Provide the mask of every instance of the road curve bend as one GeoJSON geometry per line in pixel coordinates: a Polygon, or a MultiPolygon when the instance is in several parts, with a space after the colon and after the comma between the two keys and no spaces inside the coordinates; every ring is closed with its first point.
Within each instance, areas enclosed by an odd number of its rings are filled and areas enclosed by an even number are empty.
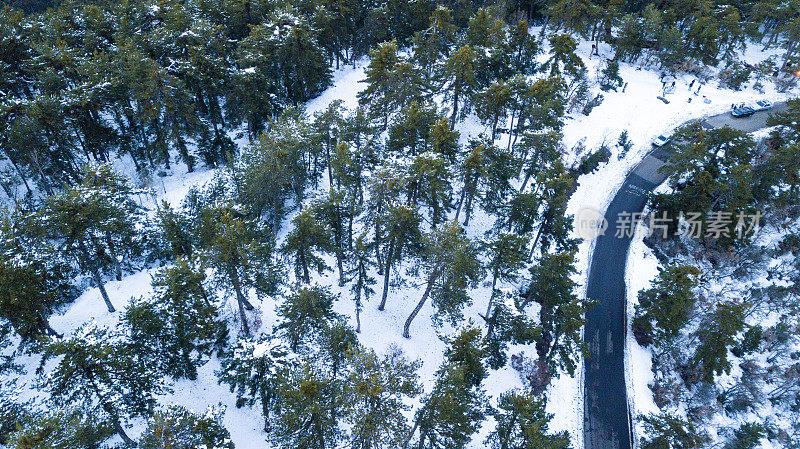
{"type": "MultiPolygon", "coordinates": [[[[631,237],[617,237],[617,219],[621,213],[637,213],[643,211],[649,193],[666,179],[658,170],[669,158],[672,147],[668,145],[652,150],[629,174],[604,213],[609,226],[603,234],[596,239],[589,272],[586,294],[588,299],[597,302],[587,313],[584,338],[589,350],[584,365],[584,449],[628,449],[635,447],[631,430],[632,418],[629,411],[626,388],[624,356],[627,332],[625,278],[626,263],[631,237]]],[[[729,126],[749,133],[764,128],[769,114],[786,110],[786,103],[777,103],[772,110],[759,112],[748,118],[734,119],[727,113],[705,118],[706,122],[715,127],[729,126]]]]}

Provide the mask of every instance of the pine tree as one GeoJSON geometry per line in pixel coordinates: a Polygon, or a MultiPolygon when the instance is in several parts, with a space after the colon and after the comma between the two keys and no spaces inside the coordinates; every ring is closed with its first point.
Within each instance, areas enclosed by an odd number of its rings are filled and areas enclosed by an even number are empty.
{"type": "Polygon", "coordinates": [[[292,220],[293,228],[289,232],[281,248],[281,252],[286,255],[290,255],[294,260],[296,277],[307,285],[310,283],[310,270],[314,270],[321,274],[329,268],[321,257],[314,252],[322,252],[326,253],[335,252],[335,246],[329,230],[324,227],[317,217],[312,208],[305,208],[292,220]]]}
{"type": "Polygon", "coordinates": [[[498,9],[492,6],[485,8],[480,8],[470,17],[466,31],[465,39],[468,44],[475,48],[488,49],[497,49],[503,47],[506,41],[506,29],[507,25],[499,15],[498,9]]]}
{"type": "Polygon", "coordinates": [[[156,293],[151,299],[136,301],[126,309],[125,320],[131,331],[131,341],[151,347],[164,364],[164,371],[175,378],[185,377],[191,380],[197,379],[197,368],[204,363],[204,358],[212,353],[214,348],[224,344],[227,334],[225,323],[219,320],[217,307],[213,303],[204,286],[205,276],[202,268],[191,265],[186,259],[179,258],[173,266],[162,269],[154,276],[152,284],[156,293]]]}
{"type": "Polygon", "coordinates": [[[343,368],[345,367],[351,354],[359,348],[358,338],[354,330],[342,318],[337,316],[326,326],[322,327],[319,333],[316,344],[318,348],[317,352],[313,355],[315,362],[330,368],[329,372],[331,377],[339,379],[343,368]]]}
{"type": "MultiPolygon", "coordinates": [[[[555,22],[556,26],[553,32],[558,32],[562,26],[568,30],[573,31],[583,37],[589,37],[589,31],[596,22],[599,11],[597,5],[593,2],[585,0],[559,0],[550,4],[547,8],[545,13],[549,21],[555,22]]],[[[559,36],[567,36],[565,33],[559,36]]]]}
{"type": "Polygon", "coordinates": [[[723,373],[730,373],[731,363],[728,357],[728,349],[735,344],[737,335],[743,330],[746,304],[740,303],[727,302],[718,304],[707,325],[700,327],[696,334],[700,341],[700,344],[692,358],[692,362],[698,365],[704,381],[710,383],[714,381],[714,377],[723,373]]]}
{"type": "Polygon", "coordinates": [[[139,440],[138,449],[161,449],[165,448],[178,449],[234,449],[234,445],[230,438],[230,434],[224,427],[221,422],[224,410],[211,408],[203,415],[197,415],[180,406],[172,405],[154,414],[139,440]]]}
{"type": "Polygon", "coordinates": [[[476,73],[476,66],[477,54],[471,46],[462,46],[451,53],[438,69],[438,77],[445,94],[445,101],[452,101],[450,121],[451,128],[471,111],[473,98],[478,89],[476,73]]]}
{"type": "Polygon", "coordinates": [[[246,121],[248,134],[252,141],[264,128],[264,123],[268,121],[272,116],[277,115],[282,107],[280,85],[274,72],[274,63],[271,56],[265,49],[270,48],[265,42],[269,37],[271,30],[264,26],[259,26],[254,28],[248,37],[240,42],[237,49],[236,62],[243,69],[236,71],[232,71],[230,78],[231,89],[227,96],[226,109],[228,121],[246,121]]]}
{"type": "Polygon", "coordinates": [[[488,371],[483,361],[487,353],[484,339],[480,329],[471,325],[461,329],[454,339],[448,341],[448,346],[444,353],[445,359],[445,363],[450,366],[458,366],[463,369],[464,380],[469,386],[477,388],[488,375],[488,371]]]}
{"type": "Polygon", "coordinates": [[[704,446],[707,440],[692,423],[686,421],[676,416],[666,414],[652,415],[642,417],[643,424],[650,438],[641,437],[641,444],[642,449],[698,449],[704,446]]]}
{"type": "Polygon", "coordinates": [[[275,420],[270,436],[271,441],[280,448],[305,449],[324,449],[336,446],[343,436],[337,420],[342,414],[344,403],[341,381],[330,377],[315,366],[307,363],[301,367],[284,373],[279,384],[279,392],[281,413],[275,420]]]}
{"type": "Polygon", "coordinates": [[[246,218],[231,205],[222,205],[205,207],[201,212],[200,222],[203,249],[199,255],[206,265],[214,269],[214,280],[217,285],[235,293],[244,335],[249,337],[250,331],[245,311],[254,309],[246,296],[250,288],[254,288],[257,295],[274,294],[280,281],[279,270],[273,258],[274,248],[274,238],[260,221],[246,218]]]}
{"type": "Polygon", "coordinates": [[[565,368],[571,376],[576,367],[576,359],[583,345],[581,334],[586,306],[574,292],[576,284],[571,278],[576,271],[574,264],[574,253],[563,253],[542,256],[536,265],[531,268],[531,283],[518,306],[519,310],[524,310],[530,302],[537,302],[540,306],[540,320],[542,332],[536,343],[537,353],[541,362],[555,372],[557,367],[565,368]]]}
{"type": "Polygon", "coordinates": [[[327,289],[317,286],[300,288],[286,298],[284,302],[278,307],[278,315],[283,319],[276,328],[290,343],[291,350],[297,352],[302,344],[317,336],[330,327],[333,322],[339,317],[332,309],[335,298],[327,289]]]}
{"type": "Polygon", "coordinates": [[[347,272],[353,282],[351,290],[355,307],[356,319],[356,332],[360,334],[361,328],[360,311],[362,310],[364,301],[368,301],[375,292],[373,287],[377,282],[370,274],[371,269],[378,264],[372,260],[372,250],[371,246],[375,243],[367,241],[368,237],[366,233],[362,233],[356,238],[350,258],[353,267],[347,272]]]}
{"type": "Polygon", "coordinates": [[[515,74],[529,75],[535,72],[537,68],[536,57],[541,51],[539,42],[534,35],[530,33],[530,28],[526,20],[520,20],[516,25],[510,28],[510,32],[508,45],[512,55],[512,64],[515,74]]]}
{"type": "Polygon", "coordinates": [[[317,112],[314,117],[314,127],[319,135],[324,149],[325,164],[328,170],[329,189],[331,190],[336,187],[333,176],[332,157],[337,150],[338,145],[345,119],[343,115],[342,100],[334,100],[325,111],[317,112]]]}
{"type": "Polygon", "coordinates": [[[577,48],[577,43],[573,38],[566,34],[558,34],[550,37],[549,40],[551,48],[551,56],[542,67],[542,70],[549,71],[551,76],[561,76],[565,75],[572,79],[577,78],[582,71],[586,69],[582,60],[574,53],[577,48]]]}
{"type": "Polygon", "coordinates": [[[323,53],[317,44],[314,32],[305,19],[288,10],[277,10],[269,21],[256,26],[239,46],[251,54],[261,52],[260,58],[264,58],[270,74],[275,77],[282,92],[290,104],[298,104],[316,96],[330,84],[331,72],[323,53]]]}
{"type": "Polygon", "coordinates": [[[484,318],[488,324],[487,338],[491,336],[496,319],[497,312],[493,310],[495,299],[498,293],[497,282],[513,282],[518,278],[517,272],[523,268],[527,261],[527,246],[529,238],[523,235],[500,232],[492,236],[491,240],[485,243],[484,247],[488,260],[486,268],[490,271],[492,277],[491,292],[484,318]]]}
{"type": "Polygon", "coordinates": [[[98,419],[90,414],[86,414],[77,409],[70,408],[36,416],[26,422],[10,435],[6,445],[10,449],[93,449],[99,447],[115,433],[108,423],[98,419]]]}
{"type": "Polygon", "coordinates": [[[431,129],[439,119],[435,104],[424,102],[413,101],[404,106],[393,121],[389,130],[389,138],[386,146],[389,151],[404,156],[414,157],[427,151],[431,143],[431,129]]]}
{"type": "Polygon", "coordinates": [[[484,125],[490,126],[491,132],[491,140],[493,143],[496,139],[498,126],[505,124],[511,100],[511,93],[510,88],[506,82],[502,81],[495,81],[487,87],[477,93],[475,99],[475,109],[478,117],[484,125]]]}
{"type": "MultiPolygon", "coordinates": [[[[34,414],[30,409],[29,404],[18,401],[5,387],[0,390],[0,442],[8,447],[14,447],[10,445],[10,439],[14,432],[20,431],[26,423],[30,422],[34,418],[34,414]]],[[[4,360],[0,366],[0,373],[5,375],[13,373],[20,367],[7,367],[8,361],[4,360]]],[[[0,340],[0,349],[5,349],[9,343],[6,338],[5,340],[0,340]]]]}
{"type": "Polygon", "coordinates": [[[758,447],[761,441],[767,434],[767,430],[764,425],[757,423],[747,422],[740,425],[739,428],[734,430],[732,436],[723,448],[725,449],[754,449],[758,447]]]}
{"type": "Polygon", "coordinates": [[[417,209],[401,204],[389,204],[382,207],[385,208],[376,221],[376,241],[378,237],[378,229],[385,229],[385,236],[380,238],[385,249],[383,254],[384,260],[383,272],[384,276],[382,298],[378,310],[384,310],[389,290],[389,281],[392,268],[396,268],[408,254],[415,254],[418,250],[421,234],[420,226],[421,218],[417,209]]]}
{"type": "Polygon", "coordinates": [[[273,412],[278,412],[280,403],[278,386],[280,373],[294,366],[295,360],[289,356],[289,350],[277,339],[263,337],[259,340],[239,339],[236,344],[221,360],[221,368],[217,373],[219,384],[226,383],[232,392],[236,393],[236,407],[249,406],[259,403],[261,407],[265,431],[269,431],[273,412]]]}
{"type": "Polygon", "coordinates": [[[555,131],[541,133],[526,132],[522,140],[515,148],[517,156],[520,160],[519,169],[520,174],[524,173],[524,178],[519,191],[524,192],[530,181],[535,181],[536,185],[531,186],[534,191],[539,192],[546,191],[550,178],[560,176],[564,171],[560,153],[562,135],[555,131]]]}
{"type": "Polygon", "coordinates": [[[448,54],[456,39],[457,27],[453,24],[452,10],[439,4],[430,17],[428,28],[417,32],[414,36],[413,40],[414,46],[414,61],[427,72],[431,73],[436,63],[448,54]]]}
{"type": "Polygon", "coordinates": [[[698,284],[699,270],[695,267],[687,265],[668,266],[661,272],[650,288],[639,292],[639,303],[636,307],[636,316],[633,321],[634,334],[639,342],[652,342],[661,345],[678,336],[680,330],[688,323],[690,309],[695,305],[696,297],[692,291],[698,284]],[[657,329],[652,329],[653,321],[657,329]]]}
{"type": "Polygon", "coordinates": [[[312,203],[310,207],[313,215],[325,225],[325,229],[330,237],[328,239],[328,251],[333,252],[336,257],[337,265],[338,280],[339,286],[343,286],[345,282],[344,266],[345,260],[345,254],[348,244],[348,232],[347,223],[349,222],[354,209],[352,204],[348,205],[344,204],[346,200],[343,193],[339,191],[331,191],[326,197],[319,198],[312,203]]]}
{"type": "Polygon", "coordinates": [[[371,119],[381,119],[383,129],[387,128],[389,117],[392,113],[405,105],[407,101],[419,100],[421,96],[421,79],[410,64],[397,54],[398,46],[396,41],[380,43],[376,48],[370,51],[370,62],[365,71],[365,77],[366,89],[358,94],[359,104],[368,106],[371,119]]]}
{"type": "Polygon", "coordinates": [[[451,164],[455,164],[460,151],[459,140],[461,134],[457,131],[451,129],[449,120],[440,116],[430,128],[428,138],[428,144],[431,151],[442,156],[451,164]]]}
{"type": "Polygon", "coordinates": [[[105,330],[87,326],[77,330],[74,337],[48,344],[44,349],[42,363],[60,357],[55,368],[47,375],[44,385],[57,406],[81,406],[110,425],[126,444],[133,445],[133,440],[125,433],[124,424],[128,419],[146,414],[155,402],[155,396],[162,391],[161,376],[152,355],[142,351],[135,345],[117,341],[105,330]]]}
{"type": "Polygon", "coordinates": [[[578,240],[570,238],[573,224],[572,217],[566,214],[567,203],[575,186],[574,179],[565,169],[559,159],[551,169],[541,173],[537,183],[541,191],[540,197],[544,202],[544,210],[540,219],[541,223],[532,244],[529,257],[532,257],[538,247],[544,255],[552,246],[557,251],[575,251],[578,240]]]}
{"type": "Polygon", "coordinates": [[[800,116],[800,99],[791,99],[786,102],[786,111],[777,113],[768,117],[767,126],[780,126],[780,135],[789,143],[800,142],[800,122],[797,121],[800,116]]]}
{"type": "Polygon", "coordinates": [[[426,152],[414,158],[408,170],[408,176],[409,202],[416,204],[421,200],[428,206],[430,221],[434,227],[443,220],[449,207],[449,199],[452,194],[451,190],[450,173],[447,161],[440,155],[433,152],[426,152]]]}
{"type": "Polygon", "coordinates": [[[416,413],[414,426],[408,437],[409,441],[419,429],[419,437],[416,446],[421,449],[454,449],[466,447],[485,416],[487,405],[484,392],[473,382],[481,380],[468,374],[468,365],[457,359],[444,363],[437,373],[436,381],[431,392],[423,398],[423,405],[416,413]]]}
{"type": "Polygon", "coordinates": [[[420,393],[416,372],[421,363],[408,361],[399,348],[390,348],[388,355],[380,357],[372,350],[360,349],[353,352],[348,361],[345,377],[344,395],[348,398],[345,411],[345,420],[351,427],[348,437],[350,447],[357,449],[365,449],[396,448],[401,447],[410,429],[403,412],[410,409],[406,401],[415,397],[420,393]]]}
{"type": "Polygon", "coordinates": [[[233,176],[237,197],[242,204],[247,204],[253,217],[264,217],[271,226],[272,234],[277,234],[286,215],[286,203],[290,198],[301,204],[308,181],[316,181],[316,167],[314,163],[322,152],[322,142],[302,115],[296,110],[292,109],[284,112],[282,116],[270,122],[270,131],[261,134],[256,144],[245,149],[234,165],[233,176]]]}
{"type": "Polygon", "coordinates": [[[435,309],[435,317],[445,317],[454,323],[461,317],[461,309],[471,301],[466,291],[476,286],[483,274],[483,267],[478,259],[478,250],[476,245],[466,237],[464,230],[456,223],[451,222],[434,230],[424,238],[424,255],[420,263],[422,272],[425,276],[426,288],[418,303],[405,322],[403,334],[404,338],[410,338],[410,326],[416,316],[430,297],[435,309]]]}
{"type": "Polygon", "coordinates": [[[508,202],[502,218],[503,225],[509,231],[513,230],[518,234],[529,234],[535,230],[540,217],[539,210],[542,201],[538,194],[534,193],[514,193],[508,202]]]}
{"type": "Polygon", "coordinates": [[[172,258],[184,257],[189,259],[193,256],[195,249],[191,219],[180,212],[173,209],[168,202],[163,201],[156,213],[157,227],[158,225],[160,235],[167,247],[165,250],[172,258]]]}
{"type": "Polygon", "coordinates": [[[27,240],[25,233],[27,220],[20,216],[21,211],[4,217],[0,216],[0,229],[4,237],[0,240],[0,315],[11,327],[21,339],[24,344],[32,343],[38,340],[60,335],[50,326],[48,319],[57,306],[73,300],[77,295],[77,289],[69,282],[74,272],[70,266],[58,261],[49,261],[40,257],[35,257],[35,248],[26,249],[27,244],[21,240],[27,240]]]}
{"type": "MultiPolygon", "coordinates": [[[[691,124],[678,130],[676,136],[681,141],[685,141],[686,145],[680,145],[676,152],[662,170],[668,177],[673,192],[653,195],[653,208],[657,217],[666,213],[671,216],[669,231],[677,231],[679,213],[701,212],[710,217],[709,212],[727,212],[734,216],[743,211],[751,211],[756,206],[754,188],[757,184],[750,164],[755,156],[755,142],[743,132],[727,127],[706,131],[698,124],[691,124]]],[[[727,235],[720,235],[715,243],[725,248],[729,247],[739,239],[733,222],[727,229],[727,235]]],[[[709,219],[703,221],[702,234],[706,235],[709,219]]],[[[751,237],[742,235],[742,240],[751,237]]]]}
{"type": "Polygon", "coordinates": [[[468,226],[473,209],[474,202],[478,201],[487,212],[495,213],[505,204],[507,195],[511,190],[510,180],[514,174],[514,165],[513,155],[487,142],[472,140],[470,144],[470,150],[463,162],[461,169],[464,181],[455,219],[459,217],[462,207],[465,212],[464,226],[468,226]]]}
{"type": "Polygon", "coordinates": [[[123,177],[114,173],[108,165],[86,166],[83,173],[83,182],[47,199],[46,207],[42,211],[42,219],[43,233],[52,238],[61,240],[60,251],[64,256],[77,261],[82,269],[90,272],[110,313],[115,311],[103,283],[101,271],[110,265],[116,272],[117,280],[121,279],[121,262],[124,258],[137,250],[136,233],[135,227],[137,207],[129,197],[130,191],[123,177]]]}
{"type": "Polygon", "coordinates": [[[493,414],[497,424],[487,439],[486,443],[492,449],[533,448],[550,449],[567,449],[571,448],[569,435],[566,431],[553,434],[548,433],[550,422],[554,416],[545,412],[545,400],[537,397],[531,393],[513,390],[500,395],[498,402],[498,409],[493,414]]]}
{"type": "Polygon", "coordinates": [[[623,81],[619,74],[619,63],[616,61],[609,61],[601,73],[602,77],[600,81],[602,90],[607,91],[612,90],[616,91],[618,87],[622,87],[623,81]]]}

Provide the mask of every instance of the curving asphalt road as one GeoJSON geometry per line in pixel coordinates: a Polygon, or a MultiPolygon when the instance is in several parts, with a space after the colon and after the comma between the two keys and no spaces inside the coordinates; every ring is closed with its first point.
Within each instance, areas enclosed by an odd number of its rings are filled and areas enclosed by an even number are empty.
{"type": "MultiPolygon", "coordinates": [[[[626,389],[624,358],[627,325],[626,316],[625,270],[628,251],[631,241],[630,237],[616,238],[617,220],[620,213],[635,213],[643,210],[649,193],[666,179],[658,170],[670,158],[671,146],[653,149],[630,173],[606,210],[605,217],[608,222],[608,227],[604,234],[596,239],[587,286],[587,298],[597,303],[587,314],[584,335],[589,351],[585,363],[584,376],[584,449],[629,449],[634,446],[626,389]]],[[[748,118],[734,119],[727,113],[707,118],[706,122],[715,127],[730,126],[750,133],[765,127],[768,114],[785,110],[785,104],[779,103],[770,111],[759,112],[748,118]]]]}

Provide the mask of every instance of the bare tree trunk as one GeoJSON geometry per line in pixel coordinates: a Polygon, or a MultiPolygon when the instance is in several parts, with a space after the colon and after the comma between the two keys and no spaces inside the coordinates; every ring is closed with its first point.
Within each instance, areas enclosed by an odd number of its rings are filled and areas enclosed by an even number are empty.
{"type": "Polygon", "coordinates": [[[384,278],[384,286],[382,294],[382,299],[377,310],[384,311],[388,294],[389,286],[389,281],[391,270],[391,263],[393,258],[393,254],[396,241],[392,240],[388,251],[385,255],[384,278]]]}
{"type": "Polygon", "coordinates": [[[356,321],[357,325],[355,330],[356,334],[361,332],[361,326],[360,315],[361,307],[360,300],[359,298],[356,302],[355,311],[356,317],[356,321]]]}
{"type": "Polygon", "coordinates": [[[121,424],[119,418],[114,414],[111,419],[114,428],[116,432],[127,446],[131,447],[135,447],[136,443],[128,436],[121,424]]]}
{"type": "Polygon", "coordinates": [[[452,113],[450,127],[452,131],[454,128],[458,113],[458,104],[460,93],[460,86],[456,85],[454,93],[453,111],[452,113]]]}
{"type": "Polygon", "coordinates": [[[109,254],[111,258],[114,265],[115,272],[115,276],[117,281],[121,281],[122,275],[121,264],[117,256],[116,249],[110,234],[106,231],[106,244],[109,250],[109,254]]]}
{"type": "Polygon", "coordinates": [[[463,225],[463,226],[468,227],[472,209],[472,202],[475,194],[473,191],[471,194],[467,196],[466,200],[465,211],[465,219],[463,225]]]}
{"type": "Polygon", "coordinates": [[[403,445],[403,449],[406,449],[412,438],[419,426],[419,418],[415,419],[414,424],[405,441],[403,445]]]}
{"type": "Polygon", "coordinates": [[[432,272],[432,273],[428,281],[428,285],[423,295],[418,303],[412,312],[407,319],[404,326],[403,337],[406,338],[410,338],[409,328],[412,322],[426,302],[430,294],[435,281],[438,277],[438,268],[432,272]]]}
{"type": "Polygon", "coordinates": [[[109,313],[113,313],[116,311],[103,284],[99,271],[95,264],[94,259],[90,257],[87,249],[83,241],[79,241],[78,246],[85,264],[88,266],[92,275],[93,279],[97,285],[103,299],[107,307],[109,313]]]}
{"type": "Polygon", "coordinates": [[[493,276],[492,285],[491,287],[492,289],[488,303],[486,313],[484,318],[487,323],[487,332],[486,339],[491,338],[494,329],[496,312],[492,313],[493,309],[493,305],[495,294],[495,290],[497,278],[497,273],[495,272],[493,276]]]}
{"type": "Polygon", "coordinates": [[[245,298],[239,280],[238,276],[233,270],[229,270],[228,274],[234,287],[240,316],[242,323],[243,331],[246,337],[250,337],[250,331],[245,312],[245,309],[249,310],[253,310],[254,308],[250,302],[245,298]]]}

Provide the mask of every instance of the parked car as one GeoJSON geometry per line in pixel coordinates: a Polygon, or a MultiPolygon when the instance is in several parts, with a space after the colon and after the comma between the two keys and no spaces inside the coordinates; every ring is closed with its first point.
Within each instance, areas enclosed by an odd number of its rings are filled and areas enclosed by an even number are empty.
{"type": "Polygon", "coordinates": [[[771,109],[773,105],[770,101],[766,100],[760,100],[755,102],[749,107],[752,109],[756,112],[763,111],[771,109]]]}
{"type": "Polygon", "coordinates": [[[660,147],[670,142],[671,138],[672,137],[663,134],[659,135],[652,140],[652,145],[656,147],[660,147]]]}
{"type": "Polygon", "coordinates": [[[731,115],[736,118],[748,117],[753,115],[756,111],[749,107],[745,106],[731,110],[731,115]]]}

